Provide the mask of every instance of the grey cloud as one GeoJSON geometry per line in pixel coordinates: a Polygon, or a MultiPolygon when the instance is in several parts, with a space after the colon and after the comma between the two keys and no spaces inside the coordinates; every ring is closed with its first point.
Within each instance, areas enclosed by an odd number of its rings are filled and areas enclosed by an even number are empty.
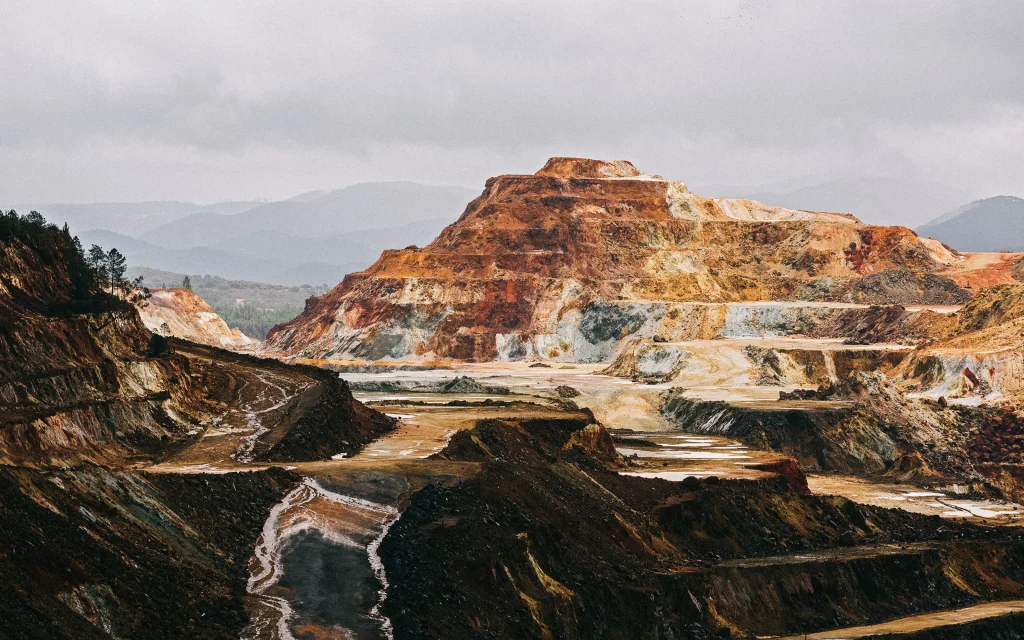
{"type": "Polygon", "coordinates": [[[0,145],[8,159],[26,155],[39,160],[34,173],[12,168],[0,197],[90,199],[99,187],[107,199],[162,194],[153,175],[132,183],[130,170],[82,166],[81,185],[45,186],[62,179],[61,163],[86,162],[92,149],[112,164],[130,166],[134,157],[149,171],[166,171],[178,197],[237,198],[239,190],[266,184],[282,192],[348,183],[353,175],[479,184],[484,176],[511,170],[531,170],[547,156],[561,153],[629,155],[650,170],[689,180],[749,184],[814,173],[920,172],[941,180],[969,181],[975,189],[1024,189],[1024,177],[1006,168],[1023,159],[1024,81],[1023,12],[1006,2],[677,2],[237,2],[231,3],[15,2],[5,15],[9,35],[0,45],[0,145]],[[321,179],[324,159],[338,171],[329,184],[308,184],[301,171],[321,179]],[[174,173],[189,163],[206,173],[202,186],[174,173]],[[290,163],[289,178],[272,175],[273,158],[290,163]],[[257,168],[253,154],[266,156],[266,166],[257,168]],[[46,176],[47,153],[53,159],[54,173],[46,176]],[[986,131],[975,144],[967,131],[986,131]]]}

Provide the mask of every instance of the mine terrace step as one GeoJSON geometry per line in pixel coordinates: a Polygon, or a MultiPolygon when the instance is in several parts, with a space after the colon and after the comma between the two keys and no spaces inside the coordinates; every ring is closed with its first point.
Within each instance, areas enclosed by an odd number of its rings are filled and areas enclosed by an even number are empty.
{"type": "Polygon", "coordinates": [[[787,636],[757,636],[761,638],[771,638],[779,640],[842,640],[856,638],[868,638],[891,634],[907,634],[954,625],[962,625],[983,620],[1024,613],[1024,600],[1011,600],[985,603],[959,609],[939,611],[902,618],[878,624],[823,631],[812,633],[787,636]]]}
{"type": "Polygon", "coordinates": [[[795,554],[757,558],[747,558],[731,560],[720,563],[716,566],[720,568],[737,568],[762,567],[811,563],[841,562],[867,558],[898,555],[912,555],[941,548],[941,543],[924,542],[920,543],[871,545],[839,548],[804,552],[795,554]]]}
{"type": "Polygon", "coordinates": [[[854,402],[845,400],[775,400],[771,401],[757,400],[729,400],[726,404],[742,409],[779,412],[795,410],[804,411],[824,411],[846,409],[856,406],[854,402]]]}

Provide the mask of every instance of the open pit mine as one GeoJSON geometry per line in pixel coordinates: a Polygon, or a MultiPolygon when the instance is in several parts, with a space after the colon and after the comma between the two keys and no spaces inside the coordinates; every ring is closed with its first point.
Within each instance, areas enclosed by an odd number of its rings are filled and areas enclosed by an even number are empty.
{"type": "Polygon", "coordinates": [[[308,302],[303,313],[256,344],[232,332],[201,301],[178,289],[159,293],[141,308],[82,284],[72,239],[54,227],[0,229],[0,586],[0,636],[13,638],[522,639],[900,638],[905,640],[1024,639],[1024,254],[964,254],[903,228],[865,225],[847,214],[785,210],[746,200],[709,199],[626,162],[554,157],[535,175],[498,176],[430,245],[385,252],[375,264],[308,302]]]}

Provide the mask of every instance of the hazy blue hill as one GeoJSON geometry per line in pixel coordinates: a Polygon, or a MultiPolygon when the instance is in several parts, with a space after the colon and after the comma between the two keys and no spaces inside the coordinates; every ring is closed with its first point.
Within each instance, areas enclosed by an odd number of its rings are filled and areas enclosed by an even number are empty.
{"type": "Polygon", "coordinates": [[[309,192],[284,201],[263,204],[239,214],[226,216],[215,213],[200,213],[180,218],[152,229],[147,239],[167,247],[181,248],[206,245],[212,237],[256,231],[281,231],[298,237],[317,238],[376,228],[393,227],[439,218],[455,221],[477,192],[463,187],[423,185],[409,182],[375,182],[358,184],[330,192],[309,192]]]}
{"type": "Polygon", "coordinates": [[[916,230],[919,234],[937,239],[959,250],[983,252],[994,251],[1024,251],[1024,199],[1012,196],[995,196],[970,203],[921,226],[916,230]]]}
{"type": "Polygon", "coordinates": [[[133,237],[104,229],[91,229],[77,235],[87,251],[92,244],[99,245],[107,249],[116,248],[127,256],[130,254],[139,255],[145,252],[167,251],[163,248],[133,237]]]}
{"type": "Polygon", "coordinates": [[[194,247],[205,246],[238,236],[250,230],[243,226],[244,222],[239,214],[230,215],[211,212],[197,212],[162,225],[139,235],[168,249],[185,249],[194,247]]]}
{"type": "Polygon", "coordinates": [[[14,207],[20,211],[37,210],[49,220],[59,224],[68,223],[73,232],[81,232],[91,229],[101,228],[128,235],[137,235],[198,212],[219,212],[225,214],[238,214],[264,203],[256,202],[224,202],[205,205],[176,201],[151,201],[132,203],[94,203],[80,204],[50,203],[21,205],[14,207]]]}
{"type": "Polygon", "coordinates": [[[168,248],[129,236],[97,228],[78,235],[86,248],[94,243],[107,248],[116,247],[128,258],[129,264],[182,274],[209,274],[231,279],[262,281],[279,285],[322,284],[335,285],[348,273],[362,270],[371,265],[384,249],[405,247],[412,244],[427,244],[450,222],[446,219],[432,219],[395,227],[368,230],[317,238],[304,238],[277,231],[228,232],[221,234],[210,234],[208,241],[214,246],[179,248],[168,248]]]}
{"type": "Polygon", "coordinates": [[[128,236],[100,229],[95,229],[78,235],[86,249],[92,244],[98,244],[107,249],[116,248],[125,255],[130,265],[149,266],[170,271],[186,273],[207,273],[220,275],[229,278],[244,278],[256,280],[265,280],[276,275],[277,266],[260,260],[234,255],[225,251],[204,247],[185,249],[168,249],[128,236]]]}
{"type": "Polygon", "coordinates": [[[432,218],[446,217],[453,221],[460,215],[470,200],[480,194],[476,191],[458,186],[433,186],[407,182],[368,182],[330,192],[312,200],[294,200],[263,205],[246,213],[245,217],[253,229],[281,229],[300,236],[315,237],[383,227],[395,227],[432,218]]]}
{"type": "Polygon", "coordinates": [[[900,225],[912,228],[970,199],[973,195],[960,189],[932,182],[898,179],[876,178],[857,178],[827,181],[787,191],[754,191],[743,194],[714,194],[748,198],[772,205],[795,209],[851,213],[867,224],[900,225]]]}
{"type": "Polygon", "coordinates": [[[338,190],[306,192],[286,201],[270,203],[220,203],[201,206],[178,202],[98,205],[54,205],[56,213],[49,217],[59,224],[67,220],[84,243],[118,248],[132,264],[179,273],[215,275],[230,279],[251,280],[283,285],[336,284],[349,272],[362,270],[372,264],[383,250],[427,244],[448,224],[457,219],[476,192],[462,187],[422,185],[408,182],[362,183],[338,190]],[[106,221],[108,225],[83,226],[85,221],[106,221]],[[145,225],[167,218],[173,218],[149,228],[145,225]]]}

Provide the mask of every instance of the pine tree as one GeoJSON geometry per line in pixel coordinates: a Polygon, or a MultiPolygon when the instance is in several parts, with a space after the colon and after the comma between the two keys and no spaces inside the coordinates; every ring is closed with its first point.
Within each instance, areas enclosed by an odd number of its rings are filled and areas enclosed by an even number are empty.
{"type": "Polygon", "coordinates": [[[93,244],[90,249],[86,257],[86,262],[95,274],[97,287],[105,288],[108,280],[107,254],[100,245],[93,244]]]}
{"type": "Polygon", "coordinates": [[[70,237],[66,223],[64,233],[66,238],[70,238],[71,242],[64,251],[65,260],[68,266],[68,274],[74,289],[75,299],[82,300],[90,298],[95,288],[95,274],[88,264],[82,245],[78,237],[70,237]]]}
{"type": "Polygon", "coordinates": [[[127,297],[128,301],[133,305],[141,309],[149,305],[146,301],[152,297],[150,289],[144,286],[144,276],[140,275],[132,281],[123,281],[123,285],[129,293],[127,297]]]}
{"type": "Polygon", "coordinates": [[[116,248],[112,248],[106,255],[107,269],[107,274],[110,285],[110,293],[114,294],[115,286],[122,289],[127,288],[128,283],[124,281],[124,274],[126,270],[126,259],[116,248]]]}
{"type": "Polygon", "coordinates": [[[182,287],[183,288],[191,292],[192,290],[191,280],[189,276],[187,275],[183,278],[182,287]]]}

